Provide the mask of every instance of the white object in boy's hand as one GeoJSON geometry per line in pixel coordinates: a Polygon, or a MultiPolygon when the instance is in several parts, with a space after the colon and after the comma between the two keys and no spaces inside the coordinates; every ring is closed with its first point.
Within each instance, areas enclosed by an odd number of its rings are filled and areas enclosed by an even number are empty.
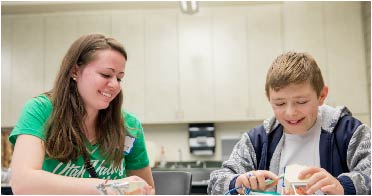
{"type": "MultiPolygon", "coordinates": [[[[302,195],[305,191],[306,193],[306,185],[309,181],[309,177],[305,179],[300,180],[299,178],[298,180],[298,176],[300,172],[308,168],[308,166],[306,166],[295,164],[290,165],[286,166],[285,171],[284,178],[285,186],[287,190],[292,189],[296,195],[302,195]]],[[[318,190],[313,194],[319,195],[323,195],[324,194],[322,191],[318,190]]]]}

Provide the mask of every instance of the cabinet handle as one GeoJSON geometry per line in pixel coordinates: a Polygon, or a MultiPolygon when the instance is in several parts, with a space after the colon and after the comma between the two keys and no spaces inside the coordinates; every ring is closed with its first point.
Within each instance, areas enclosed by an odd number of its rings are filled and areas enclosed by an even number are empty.
{"type": "Polygon", "coordinates": [[[246,108],[246,115],[248,118],[251,117],[251,112],[250,108],[246,108]]]}
{"type": "Polygon", "coordinates": [[[177,109],[175,115],[176,120],[182,120],[184,115],[184,113],[182,109],[177,109]]]}

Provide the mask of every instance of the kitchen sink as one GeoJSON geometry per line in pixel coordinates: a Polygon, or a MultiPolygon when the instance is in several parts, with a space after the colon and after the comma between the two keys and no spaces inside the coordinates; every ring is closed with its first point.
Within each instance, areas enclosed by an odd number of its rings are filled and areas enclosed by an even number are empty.
{"type": "Polygon", "coordinates": [[[210,173],[219,168],[154,168],[151,170],[156,171],[186,171],[191,173],[192,175],[192,185],[207,185],[209,181],[210,177],[210,173]]]}
{"type": "MultiPolygon", "coordinates": [[[[222,162],[220,161],[186,161],[182,162],[167,162],[167,163],[164,168],[166,169],[191,168],[211,168],[216,169],[221,168],[222,164],[222,162]]],[[[158,168],[160,167],[156,167],[154,168],[158,168]]]]}
{"type": "Polygon", "coordinates": [[[167,162],[166,166],[162,168],[156,167],[155,167],[151,170],[156,171],[186,171],[191,172],[192,176],[192,185],[195,186],[207,186],[210,178],[210,173],[215,170],[220,169],[221,167],[222,162],[218,161],[191,161],[189,162],[167,162]]]}
{"type": "Polygon", "coordinates": [[[206,195],[207,193],[207,188],[209,181],[210,177],[210,173],[213,171],[221,168],[222,162],[220,161],[188,161],[190,162],[184,161],[186,162],[167,162],[167,163],[164,168],[156,167],[152,168],[153,171],[186,171],[191,173],[192,175],[192,187],[191,194],[206,195]]]}

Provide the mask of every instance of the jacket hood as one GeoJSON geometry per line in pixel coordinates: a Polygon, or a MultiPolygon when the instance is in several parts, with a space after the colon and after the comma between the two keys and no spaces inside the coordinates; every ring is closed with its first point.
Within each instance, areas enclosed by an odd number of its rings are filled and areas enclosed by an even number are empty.
{"type": "MultiPolygon", "coordinates": [[[[322,119],[321,125],[322,129],[328,132],[332,133],[339,119],[346,115],[350,115],[351,116],[352,114],[348,108],[344,106],[342,106],[332,107],[324,104],[318,108],[318,116],[321,116],[321,121],[322,119]]],[[[269,133],[280,125],[279,121],[274,116],[265,120],[264,119],[263,125],[265,129],[266,133],[269,133]]]]}

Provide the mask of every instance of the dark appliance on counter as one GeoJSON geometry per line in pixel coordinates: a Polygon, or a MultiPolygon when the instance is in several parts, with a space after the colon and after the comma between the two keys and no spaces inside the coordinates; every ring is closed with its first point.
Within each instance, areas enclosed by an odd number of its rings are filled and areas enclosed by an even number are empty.
{"type": "Polygon", "coordinates": [[[197,156],[210,156],[214,154],[215,150],[215,127],[213,123],[193,123],[189,124],[189,141],[190,153],[197,156]]]}

